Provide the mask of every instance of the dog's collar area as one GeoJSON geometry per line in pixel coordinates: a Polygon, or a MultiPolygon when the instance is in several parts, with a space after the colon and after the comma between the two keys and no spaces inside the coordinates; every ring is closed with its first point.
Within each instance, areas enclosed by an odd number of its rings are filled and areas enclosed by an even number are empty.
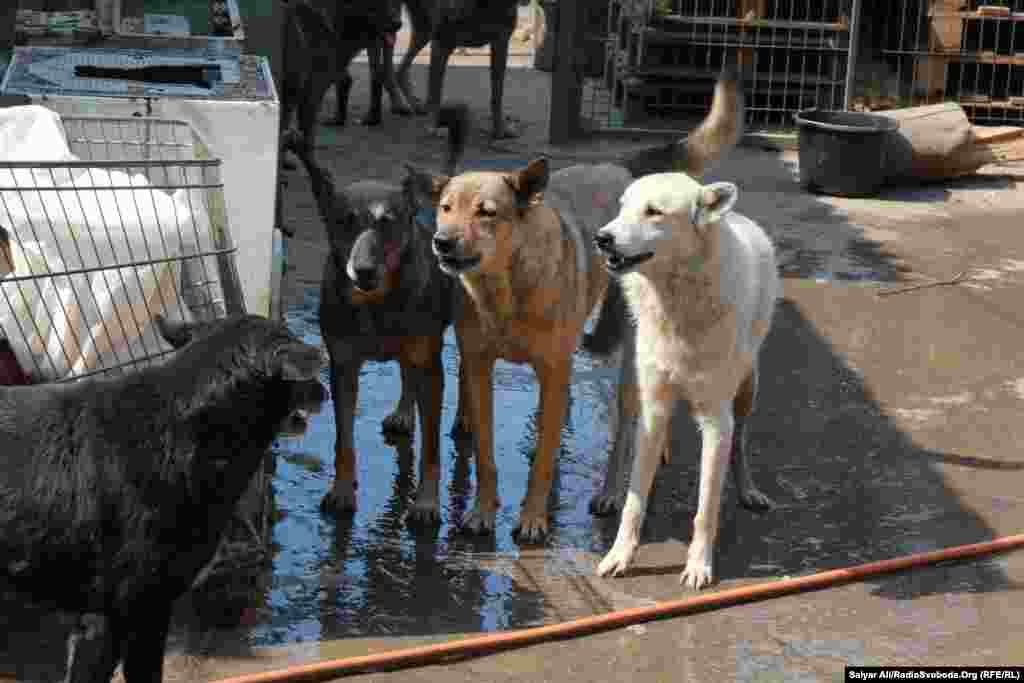
{"type": "Polygon", "coordinates": [[[438,256],[441,269],[448,274],[459,275],[471,272],[479,266],[482,260],[482,256],[476,254],[476,256],[465,258],[461,258],[453,256],[438,256]]]}
{"type": "Polygon", "coordinates": [[[624,274],[635,268],[648,260],[654,256],[654,252],[646,252],[637,255],[628,257],[619,253],[607,253],[605,265],[606,269],[611,273],[617,275],[624,274]]]}

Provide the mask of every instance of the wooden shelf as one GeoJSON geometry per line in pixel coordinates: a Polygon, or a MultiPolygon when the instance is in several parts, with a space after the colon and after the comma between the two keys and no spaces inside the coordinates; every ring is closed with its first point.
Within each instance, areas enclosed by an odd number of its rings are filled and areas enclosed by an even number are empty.
{"type": "Polygon", "coordinates": [[[963,20],[983,20],[1013,22],[1016,21],[1024,21],[1024,14],[1005,16],[998,16],[978,14],[977,12],[954,12],[929,10],[928,16],[931,18],[951,18],[963,20]]]}
{"type": "MultiPolygon", "coordinates": [[[[655,78],[670,80],[682,80],[691,81],[703,78],[711,84],[718,78],[721,69],[684,66],[646,66],[626,70],[623,74],[624,78],[650,79],[655,78]]],[[[813,75],[806,75],[779,73],[764,73],[756,72],[752,74],[745,74],[743,79],[746,86],[769,83],[777,84],[785,83],[802,84],[809,87],[828,85],[840,85],[844,83],[844,79],[813,75]]]]}
{"type": "Polygon", "coordinates": [[[677,15],[666,15],[659,18],[660,20],[672,23],[717,26],[731,26],[746,29],[775,29],[816,31],[849,32],[849,23],[844,16],[840,22],[815,22],[760,19],[749,19],[722,17],[688,16],[677,15]]]}
{"type": "Polygon", "coordinates": [[[993,100],[986,102],[975,102],[959,100],[958,103],[963,107],[986,108],[997,109],[1020,110],[1024,110],[1024,102],[1016,103],[1006,100],[993,100]]]}
{"type": "Polygon", "coordinates": [[[997,64],[1004,64],[1024,66],[1024,53],[1008,54],[995,54],[982,52],[910,52],[904,51],[882,50],[882,54],[891,55],[916,56],[921,58],[920,62],[934,60],[947,63],[954,62],[971,62],[997,64]]]}
{"type": "Polygon", "coordinates": [[[645,30],[644,35],[648,44],[668,45],[675,44],[710,46],[724,45],[750,48],[779,49],[783,48],[822,51],[831,50],[845,52],[849,47],[838,42],[835,36],[824,37],[802,36],[799,40],[781,39],[777,41],[759,34],[734,32],[736,33],[693,34],[650,27],[645,30]]]}
{"type": "Polygon", "coordinates": [[[977,63],[1013,65],[1024,66],[1024,54],[1020,53],[1011,55],[1005,54],[996,54],[979,52],[968,53],[952,54],[953,59],[950,61],[976,62],[977,63]]]}

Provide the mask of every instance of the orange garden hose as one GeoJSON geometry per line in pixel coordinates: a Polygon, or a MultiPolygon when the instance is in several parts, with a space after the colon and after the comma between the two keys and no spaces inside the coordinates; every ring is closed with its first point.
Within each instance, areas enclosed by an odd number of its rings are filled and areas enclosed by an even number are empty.
{"type": "Polygon", "coordinates": [[[214,683],[281,683],[321,681],[374,670],[391,670],[431,664],[452,658],[465,658],[557,639],[564,639],[690,613],[715,609],[730,605],[752,602],[798,592],[821,589],[882,574],[953,560],[1006,551],[1024,546],[1024,533],[986,542],[959,546],[792,578],[783,579],[698,595],[645,607],[631,608],[540,627],[496,633],[454,641],[290,667],[282,670],[236,676],[219,680],[214,683]]]}

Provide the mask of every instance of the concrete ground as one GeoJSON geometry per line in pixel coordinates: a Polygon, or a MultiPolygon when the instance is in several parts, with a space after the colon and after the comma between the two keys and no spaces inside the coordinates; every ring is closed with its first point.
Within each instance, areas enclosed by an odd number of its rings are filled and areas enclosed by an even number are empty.
{"type": "MultiPolygon", "coordinates": [[[[728,493],[718,554],[720,589],[1019,533],[1024,515],[1024,457],[1018,447],[1024,434],[1024,318],[1019,303],[1024,291],[1021,171],[1003,167],[939,187],[888,191],[876,200],[846,200],[808,195],[798,186],[796,153],[743,148],[712,170],[712,177],[736,181],[741,189],[739,209],[766,225],[778,245],[786,287],[764,355],[761,401],[753,424],[754,475],[779,506],[764,517],[736,509],[728,493]],[[910,284],[935,285],[884,296],[910,284]],[[939,284],[963,272],[967,281],[939,284]]],[[[971,562],[945,565],[831,589],[421,669],[365,675],[371,681],[842,681],[844,664],[1020,665],[1024,658],[1024,551],[971,562]]],[[[523,550],[509,576],[542,592],[551,607],[548,621],[684,597],[677,580],[688,539],[695,496],[693,459],[680,458],[661,471],[636,570],[624,579],[602,580],[592,574],[599,555],[582,550],[568,557],[523,550]]],[[[318,152],[343,183],[361,178],[400,179],[406,161],[437,168],[443,143],[424,132],[426,120],[388,116],[380,128],[323,129],[318,152]]],[[[548,152],[557,166],[611,157],[638,143],[588,140],[562,149],[545,145],[549,76],[523,67],[510,70],[506,85],[506,110],[521,121],[524,136],[492,149],[481,135],[475,135],[463,167],[485,159],[521,159],[548,152]]],[[[350,639],[197,659],[170,654],[167,680],[202,680],[414,645],[426,639],[394,638],[350,639]]],[[[286,306],[320,278],[325,237],[303,174],[291,172],[284,198],[284,217],[297,234],[289,243],[286,306]]],[[[467,100],[486,124],[488,93],[485,65],[450,66],[445,88],[448,98],[467,100]]],[[[356,67],[353,121],[367,105],[365,66],[356,67]]],[[[421,88],[426,82],[422,64],[412,75],[421,88]]],[[[680,440],[696,439],[680,427],[680,440]]]]}

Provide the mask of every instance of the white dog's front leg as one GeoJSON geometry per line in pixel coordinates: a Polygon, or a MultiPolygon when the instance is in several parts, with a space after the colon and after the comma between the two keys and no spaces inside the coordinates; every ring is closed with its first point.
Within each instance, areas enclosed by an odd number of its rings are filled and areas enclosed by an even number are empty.
{"type": "Polygon", "coordinates": [[[686,566],[680,577],[680,582],[693,589],[699,589],[713,582],[714,576],[712,567],[715,543],[717,535],[725,476],[728,470],[734,425],[731,403],[726,401],[719,404],[717,415],[697,415],[702,434],[702,448],[698,508],[694,520],[694,532],[689,548],[686,566]]]}
{"type": "Polygon", "coordinates": [[[663,453],[675,402],[671,391],[662,384],[654,387],[639,386],[640,422],[637,432],[633,464],[628,490],[616,539],[612,548],[599,565],[597,572],[600,576],[621,575],[631,564],[640,541],[640,534],[654,477],[663,453]]]}

